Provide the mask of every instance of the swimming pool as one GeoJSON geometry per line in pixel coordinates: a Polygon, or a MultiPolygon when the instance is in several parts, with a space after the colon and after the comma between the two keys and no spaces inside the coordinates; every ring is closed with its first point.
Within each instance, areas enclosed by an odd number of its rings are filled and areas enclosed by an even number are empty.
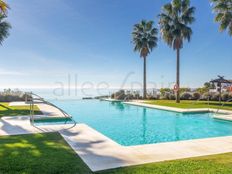
{"type": "Polygon", "coordinates": [[[60,107],[73,116],[77,123],[84,123],[95,129],[118,143],[122,145],[127,146],[156,143],[195,139],[214,137],[228,136],[232,135],[232,122],[225,121],[214,119],[212,117],[214,113],[191,113],[185,114],[161,110],[142,107],[134,106],[117,102],[113,102],[94,100],[87,100],[73,101],[51,101],[55,104],[60,107]]]}

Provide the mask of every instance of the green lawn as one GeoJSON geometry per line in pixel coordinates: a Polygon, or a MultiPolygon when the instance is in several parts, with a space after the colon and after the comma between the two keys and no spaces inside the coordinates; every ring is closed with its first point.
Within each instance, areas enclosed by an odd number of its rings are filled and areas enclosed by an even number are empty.
{"type": "MultiPolygon", "coordinates": [[[[4,102],[0,102],[0,118],[4,116],[13,116],[28,115],[30,114],[30,110],[29,106],[9,106],[9,103],[4,102]]],[[[38,107],[35,106],[34,108],[35,110],[35,114],[43,114],[39,111],[38,107]]]]}
{"type": "Polygon", "coordinates": [[[87,166],[83,163],[79,157],[77,157],[76,153],[72,150],[58,133],[47,133],[45,134],[22,135],[16,136],[6,136],[0,137],[0,174],[62,174],[72,174],[76,173],[81,174],[86,174],[91,173],[87,166]]]}
{"type": "Polygon", "coordinates": [[[105,171],[106,172],[100,172],[97,174],[231,174],[232,172],[232,153],[229,153],[225,154],[217,155],[188,159],[180,160],[157,163],[154,163],[137,166],[118,169],[105,171]]]}
{"type": "MultiPolygon", "coordinates": [[[[88,174],[92,173],[89,169],[68,145],[58,133],[48,133],[44,134],[22,135],[0,137],[0,174],[15,174],[19,173],[30,174],[75,174],[88,174]]],[[[105,171],[94,173],[97,174],[181,174],[213,174],[217,173],[224,174],[230,174],[232,170],[232,153],[204,157],[180,160],[165,162],[148,164],[105,171]]]]}
{"type": "MultiPolygon", "coordinates": [[[[211,101],[210,100],[209,105],[207,101],[196,101],[182,100],[180,104],[174,102],[176,101],[172,100],[146,100],[145,103],[157,105],[172,107],[183,108],[211,108],[218,109],[218,108],[222,109],[221,105],[219,102],[211,101]]],[[[232,102],[227,102],[223,108],[224,109],[228,110],[232,110],[232,102]]]]}

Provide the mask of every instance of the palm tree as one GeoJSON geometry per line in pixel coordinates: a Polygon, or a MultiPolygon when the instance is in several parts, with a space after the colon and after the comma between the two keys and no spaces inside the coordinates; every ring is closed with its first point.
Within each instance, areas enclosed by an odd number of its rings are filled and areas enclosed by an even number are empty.
{"type": "Polygon", "coordinates": [[[143,58],[144,64],[143,69],[144,67],[143,80],[143,96],[145,100],[146,98],[146,93],[147,95],[146,88],[146,59],[148,55],[153,49],[153,48],[157,47],[157,43],[158,39],[157,36],[158,32],[157,28],[153,27],[153,21],[149,21],[143,20],[138,24],[135,24],[133,30],[132,35],[133,37],[134,51],[140,53],[140,57],[143,58]]]}
{"type": "Polygon", "coordinates": [[[192,32],[192,30],[189,25],[193,23],[195,19],[194,17],[195,7],[190,7],[190,0],[172,0],[172,2],[167,4],[163,6],[162,12],[159,16],[160,20],[159,19],[160,30],[163,40],[171,47],[175,50],[176,50],[177,56],[177,60],[176,81],[176,88],[177,86],[176,95],[176,102],[179,103],[180,101],[180,90],[179,92],[180,84],[180,49],[183,48],[183,41],[187,39],[189,43],[191,38],[192,32]]]}
{"type": "Polygon", "coordinates": [[[7,9],[9,9],[9,6],[6,4],[8,3],[6,3],[2,0],[0,0],[0,13],[4,14],[4,15],[7,13],[7,9]]]}
{"type": "Polygon", "coordinates": [[[232,36],[232,0],[210,0],[212,1],[214,5],[213,9],[216,14],[215,21],[220,23],[220,31],[228,30],[230,36],[232,36]]]}
{"type": "Polygon", "coordinates": [[[0,44],[2,45],[3,42],[5,38],[7,38],[9,35],[9,30],[11,27],[11,25],[3,19],[7,18],[6,17],[5,15],[1,14],[0,15],[0,44]]]}

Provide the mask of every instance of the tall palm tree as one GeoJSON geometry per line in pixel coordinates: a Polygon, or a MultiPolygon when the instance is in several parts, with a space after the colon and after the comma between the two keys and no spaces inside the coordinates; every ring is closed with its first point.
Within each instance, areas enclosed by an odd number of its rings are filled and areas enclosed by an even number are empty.
{"type": "Polygon", "coordinates": [[[5,38],[7,38],[9,35],[9,30],[11,27],[11,25],[7,22],[5,20],[6,16],[2,14],[0,14],[0,44],[2,45],[3,42],[5,38]]]}
{"type": "Polygon", "coordinates": [[[215,21],[220,23],[220,31],[228,30],[230,36],[232,36],[232,0],[210,0],[212,1],[214,5],[213,9],[216,14],[215,21]]]}
{"type": "Polygon", "coordinates": [[[0,13],[4,14],[4,16],[7,12],[7,11],[9,8],[8,4],[6,3],[2,0],[0,0],[0,13]]]}
{"type": "Polygon", "coordinates": [[[153,21],[149,21],[143,20],[139,23],[134,25],[133,32],[132,32],[134,48],[134,51],[140,53],[140,57],[143,58],[144,63],[143,68],[144,68],[143,77],[143,96],[145,100],[146,98],[146,93],[147,95],[146,88],[146,59],[147,57],[156,46],[157,48],[157,43],[158,39],[157,36],[158,32],[157,28],[153,27],[153,21]]]}
{"type": "Polygon", "coordinates": [[[194,17],[195,7],[190,7],[190,0],[172,0],[172,2],[167,4],[163,6],[162,11],[162,12],[159,16],[160,18],[159,23],[160,27],[160,31],[163,39],[167,44],[175,50],[176,50],[177,56],[177,60],[176,81],[176,85],[177,89],[176,94],[176,102],[179,103],[180,101],[180,90],[179,92],[180,84],[180,49],[183,48],[183,44],[184,40],[190,41],[192,33],[192,30],[189,25],[193,23],[195,19],[194,17]]]}

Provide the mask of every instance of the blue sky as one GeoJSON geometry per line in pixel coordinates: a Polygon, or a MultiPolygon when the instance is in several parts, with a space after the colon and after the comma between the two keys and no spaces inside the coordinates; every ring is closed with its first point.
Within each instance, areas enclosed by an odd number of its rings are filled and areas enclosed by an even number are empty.
{"type": "MultiPolygon", "coordinates": [[[[22,88],[50,88],[62,83],[67,87],[69,74],[71,79],[70,85],[74,87],[74,76],[77,75],[77,87],[87,86],[92,87],[106,86],[106,82],[111,88],[116,87],[121,87],[125,80],[125,87],[128,87],[138,82],[142,82],[142,60],[137,53],[133,53],[133,46],[131,43],[131,32],[134,24],[138,22],[142,19],[154,20],[156,25],[158,20],[157,16],[160,12],[161,6],[170,1],[164,0],[119,0],[25,0],[17,1],[13,0],[7,0],[11,8],[8,20],[12,26],[10,37],[6,40],[0,49],[1,55],[0,71],[1,81],[1,87],[22,88]]],[[[192,25],[193,33],[192,39],[190,43],[185,43],[183,50],[181,50],[181,86],[196,87],[200,86],[205,82],[219,75],[223,75],[232,80],[232,53],[231,51],[232,39],[226,32],[220,33],[218,30],[218,24],[214,22],[214,15],[211,11],[211,7],[208,0],[192,0],[192,4],[197,8],[196,15],[196,22],[192,25]]],[[[170,48],[160,39],[157,47],[148,58],[148,82],[150,87],[163,87],[168,86],[175,81],[176,53],[170,48]]]]}

